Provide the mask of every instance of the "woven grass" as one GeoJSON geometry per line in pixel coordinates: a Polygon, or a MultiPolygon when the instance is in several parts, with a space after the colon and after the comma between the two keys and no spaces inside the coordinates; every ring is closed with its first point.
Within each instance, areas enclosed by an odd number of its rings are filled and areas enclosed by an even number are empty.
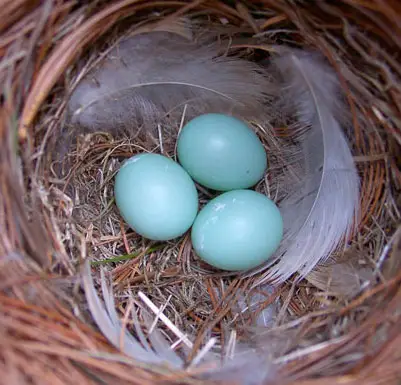
{"type": "MultiPolygon", "coordinates": [[[[276,315],[274,322],[260,338],[276,346],[272,359],[278,370],[270,382],[280,384],[398,384],[401,380],[401,230],[399,226],[401,215],[401,64],[401,5],[396,1],[367,0],[317,1],[264,1],[239,3],[214,1],[94,1],[89,3],[11,0],[2,2],[0,9],[0,82],[3,86],[0,109],[0,341],[0,384],[115,384],[198,383],[197,371],[174,372],[163,367],[149,366],[122,355],[96,329],[87,310],[80,280],[81,263],[90,256],[95,273],[100,265],[112,273],[119,313],[129,329],[132,325],[126,316],[130,293],[140,290],[146,293],[183,332],[196,337],[193,356],[212,331],[222,347],[227,342],[227,325],[237,330],[238,340],[247,340],[247,327],[274,303],[276,315]],[[74,85],[107,45],[126,32],[155,21],[172,19],[184,15],[207,24],[231,26],[234,34],[242,36],[232,47],[249,57],[268,55],[272,43],[314,48],[322,52],[335,69],[347,98],[353,124],[349,134],[362,183],[360,225],[347,252],[337,254],[302,281],[290,280],[273,291],[260,289],[259,304],[248,306],[240,318],[235,316],[239,300],[249,293],[253,281],[215,271],[196,259],[188,236],[171,243],[154,244],[137,236],[121,220],[113,203],[112,181],[120,160],[144,149],[173,155],[176,139],[167,133],[156,137],[115,138],[99,133],[83,136],[61,157],[53,155],[62,137],[65,102],[74,85]],[[353,283],[353,291],[343,292],[352,282],[337,271],[367,270],[367,280],[353,283]]],[[[211,198],[209,191],[201,191],[201,204],[211,198]]],[[[266,193],[267,186],[262,181],[257,189],[266,193]]]]}

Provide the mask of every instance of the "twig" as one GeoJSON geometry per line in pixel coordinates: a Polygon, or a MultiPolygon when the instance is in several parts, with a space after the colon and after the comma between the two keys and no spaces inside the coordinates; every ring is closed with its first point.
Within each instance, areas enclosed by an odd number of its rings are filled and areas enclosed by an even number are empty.
{"type": "Polygon", "coordinates": [[[213,347],[216,344],[217,340],[215,337],[211,338],[197,354],[192,361],[189,366],[190,367],[196,366],[213,347]]]}
{"type": "Polygon", "coordinates": [[[119,343],[121,352],[122,351],[124,351],[124,338],[127,325],[129,316],[133,307],[134,303],[134,302],[131,297],[128,304],[128,305],[126,309],[124,317],[122,321],[122,325],[121,329],[119,343]]]}
{"type": "MultiPolygon", "coordinates": [[[[177,135],[177,139],[178,139],[179,136],[184,125],[185,117],[186,116],[187,104],[185,104],[181,118],[178,134],[177,135]]],[[[177,148],[178,140],[177,140],[175,146],[174,151],[174,160],[177,161],[177,148]]]]}
{"type": "Polygon", "coordinates": [[[151,334],[156,326],[161,314],[162,314],[165,309],[170,301],[172,296],[173,295],[170,295],[167,300],[160,309],[158,313],[157,313],[155,318],[151,326],[148,331],[149,334],[151,334]]]}
{"type": "Polygon", "coordinates": [[[141,299],[156,315],[159,314],[159,317],[162,322],[179,338],[190,348],[192,349],[193,348],[193,344],[184,333],[183,333],[164,315],[160,310],[143,292],[139,291],[138,295],[141,299]]]}
{"type": "Polygon", "coordinates": [[[158,131],[159,143],[160,149],[160,153],[163,154],[164,154],[163,143],[162,133],[160,124],[157,125],[158,131]]]}

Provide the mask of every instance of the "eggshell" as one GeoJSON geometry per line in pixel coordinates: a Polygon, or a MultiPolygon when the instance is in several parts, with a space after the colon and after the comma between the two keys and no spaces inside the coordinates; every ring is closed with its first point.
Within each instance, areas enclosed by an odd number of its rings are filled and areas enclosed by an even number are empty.
{"type": "Polygon", "coordinates": [[[267,261],[271,255],[275,252],[279,245],[283,235],[283,223],[280,211],[273,201],[264,195],[251,190],[234,190],[223,194],[212,200],[200,211],[193,225],[191,235],[193,246],[198,256],[203,260],[213,266],[225,270],[234,271],[251,269],[267,261]]]}
{"type": "Polygon", "coordinates": [[[219,191],[248,188],[256,184],[263,176],[267,166],[267,156],[262,144],[254,131],[243,122],[233,117],[221,114],[205,114],[197,117],[187,123],[183,128],[178,138],[177,151],[179,161],[195,181],[204,186],[219,191]]]}
{"type": "Polygon", "coordinates": [[[122,166],[115,179],[115,198],[117,206],[122,216],[134,231],[149,239],[156,240],[168,240],[176,238],[186,232],[192,224],[198,211],[198,197],[195,185],[186,171],[177,163],[166,157],[155,154],[141,154],[128,159],[122,166]]]}

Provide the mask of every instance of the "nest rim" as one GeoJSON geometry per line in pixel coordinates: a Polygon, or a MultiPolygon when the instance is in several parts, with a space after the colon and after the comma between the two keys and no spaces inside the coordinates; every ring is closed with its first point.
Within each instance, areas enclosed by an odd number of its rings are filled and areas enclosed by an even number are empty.
{"type": "MultiPolygon", "coordinates": [[[[255,20],[252,7],[241,5],[234,8],[220,2],[211,2],[205,5],[200,1],[188,3],[180,1],[139,3],[125,0],[105,7],[99,12],[95,12],[81,25],[70,34],[66,35],[41,65],[27,96],[20,99],[23,103],[19,118],[17,134],[21,148],[25,148],[30,157],[35,153],[36,120],[42,112],[42,108],[61,76],[80,54],[85,45],[89,45],[95,37],[105,34],[112,26],[130,13],[150,9],[154,5],[170,7],[168,17],[176,17],[186,13],[202,14],[206,8],[225,18],[235,25],[246,23],[246,28],[258,33],[281,23],[291,21],[306,38],[306,43],[321,50],[339,73],[353,116],[353,129],[358,160],[361,164],[361,173],[363,177],[361,206],[363,214],[359,230],[370,234],[369,226],[373,218],[377,221],[394,198],[385,188],[397,191],[399,187],[400,176],[396,156],[391,157],[383,155],[390,146],[388,138],[396,138],[400,111],[396,98],[397,94],[392,89],[388,90],[386,117],[390,124],[383,118],[384,114],[376,107],[370,111],[358,100],[350,89],[349,83],[342,75],[344,70],[338,62],[338,58],[334,55],[320,35],[316,36],[309,30],[313,23],[296,8],[290,3],[285,5],[266,2],[275,12],[260,26],[255,20]],[[378,134],[373,129],[366,137],[355,112],[359,108],[364,112],[369,122],[379,122],[384,133],[378,134]],[[388,109],[395,115],[393,120],[388,114],[388,109]]],[[[314,379],[317,370],[308,371],[307,365],[324,362],[326,355],[344,355],[345,348],[351,351],[354,344],[369,340],[372,327],[377,330],[390,322],[387,333],[389,337],[376,352],[377,358],[368,354],[364,356],[360,363],[348,368],[346,364],[344,373],[333,371],[339,382],[345,376],[354,376],[350,381],[359,381],[374,373],[375,365],[381,365],[382,370],[392,379],[401,374],[395,369],[391,370],[391,363],[399,362],[399,354],[394,346],[401,338],[395,327],[386,317],[396,317],[397,307],[401,302],[401,294],[398,288],[401,278],[401,272],[391,274],[397,259],[401,258],[400,249],[401,235],[396,223],[392,223],[389,229],[379,227],[385,234],[378,244],[368,246],[372,248],[378,247],[376,254],[379,261],[382,257],[390,265],[387,269],[389,275],[373,287],[364,290],[341,307],[335,309],[339,318],[361,309],[368,303],[371,311],[356,328],[348,330],[345,340],[321,347],[317,356],[307,349],[294,358],[294,351],[280,358],[285,365],[280,368],[286,372],[287,379],[301,379],[306,383],[326,383],[330,376],[314,379]],[[387,302],[387,308],[384,312],[380,304],[383,300],[387,302]],[[381,356],[389,358],[389,363],[382,363],[381,356]]],[[[156,369],[150,377],[149,368],[143,369],[135,363],[133,373],[138,373],[152,383],[159,381],[163,376],[156,369]]],[[[29,227],[30,239],[25,241],[24,254],[30,255],[38,240],[43,239],[43,235],[36,235],[29,227]]],[[[2,109],[2,134],[6,137],[7,129],[10,125],[10,103],[6,103],[6,108],[2,109]]],[[[100,346],[107,351],[111,351],[102,337],[96,333],[87,331],[93,336],[92,345],[100,346]]],[[[2,295],[0,301],[11,315],[16,301],[2,295]]],[[[371,8],[351,1],[344,1],[344,7],[362,7],[364,18],[371,8]]],[[[79,331],[88,329],[67,310],[60,312],[68,319],[79,323],[79,331]]],[[[46,230],[51,241],[59,247],[60,239],[55,239],[56,232],[49,224],[46,230]]],[[[34,257],[35,262],[47,266],[49,262],[49,255],[44,251],[41,257],[34,257]]],[[[45,292],[44,298],[52,298],[52,304],[58,303],[56,297],[48,292],[47,284],[37,290],[45,292]]],[[[390,20],[387,6],[380,3],[372,2],[382,13],[390,20]]],[[[324,322],[318,310],[314,313],[303,315],[305,319],[316,319],[324,322]]],[[[340,12],[336,6],[323,5],[329,16],[340,12]]],[[[295,287],[291,283],[285,298],[289,306],[295,287]]],[[[7,159],[16,175],[21,175],[16,161],[7,159]]],[[[190,383],[195,378],[178,376],[171,381],[182,381],[190,383]]],[[[100,369],[102,365],[98,361],[91,359],[89,367],[100,369]]],[[[42,140],[50,136],[54,126],[50,124],[45,135],[40,135],[42,140]]],[[[116,378],[121,379],[125,376],[117,371],[110,370],[116,378]]],[[[44,309],[40,307],[36,310],[40,314],[40,318],[44,323],[44,309]]],[[[5,286],[13,292],[16,284],[12,281],[5,286]]],[[[57,10],[58,17],[70,9],[67,5],[65,9],[57,10]]],[[[28,170],[31,158],[22,156],[28,170]]],[[[20,214],[21,221],[29,222],[24,214],[20,214]]],[[[330,324],[336,322],[336,318],[325,320],[330,324]]],[[[67,271],[74,268],[66,261],[67,271]]],[[[383,84],[388,80],[384,69],[383,84]]],[[[373,375],[372,379],[381,380],[378,375],[373,375]]],[[[264,51],[267,47],[252,47],[264,51]]],[[[20,308],[29,311],[23,305],[19,303],[20,308]]],[[[37,176],[39,168],[31,174],[37,176]]],[[[40,196],[39,200],[43,202],[44,197],[40,196]]],[[[57,318],[55,312],[49,311],[57,318]]],[[[397,49],[401,48],[397,41],[397,49]]],[[[66,329],[66,323],[61,321],[66,329]]],[[[166,376],[171,379],[171,373],[166,376]]],[[[46,273],[46,277],[53,275],[46,273]]],[[[394,206],[399,207],[395,201],[394,206]]]]}

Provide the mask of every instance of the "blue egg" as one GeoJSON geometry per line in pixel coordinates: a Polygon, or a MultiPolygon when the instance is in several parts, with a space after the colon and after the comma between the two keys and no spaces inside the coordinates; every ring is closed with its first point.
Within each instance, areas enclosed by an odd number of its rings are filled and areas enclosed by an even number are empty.
{"type": "Polygon", "coordinates": [[[199,116],[188,122],[183,128],[178,138],[177,153],[179,161],[196,182],[204,186],[219,191],[225,191],[248,188],[256,184],[263,176],[267,166],[267,157],[263,145],[255,133],[242,121],[231,116],[211,113],[199,116]]]}
{"type": "Polygon", "coordinates": [[[117,174],[115,181],[115,198],[117,206],[123,218],[135,232],[151,240],[168,240],[176,238],[186,232],[192,224],[198,211],[198,196],[194,182],[183,168],[177,163],[166,157],[155,154],[139,154],[125,161],[117,174]]]}
{"type": "Polygon", "coordinates": [[[283,237],[283,222],[281,214],[275,203],[264,195],[251,190],[234,190],[223,194],[212,200],[200,211],[192,227],[191,237],[193,246],[198,256],[204,261],[217,268],[230,271],[248,270],[256,267],[267,261],[272,254],[276,251],[283,237]]]}

